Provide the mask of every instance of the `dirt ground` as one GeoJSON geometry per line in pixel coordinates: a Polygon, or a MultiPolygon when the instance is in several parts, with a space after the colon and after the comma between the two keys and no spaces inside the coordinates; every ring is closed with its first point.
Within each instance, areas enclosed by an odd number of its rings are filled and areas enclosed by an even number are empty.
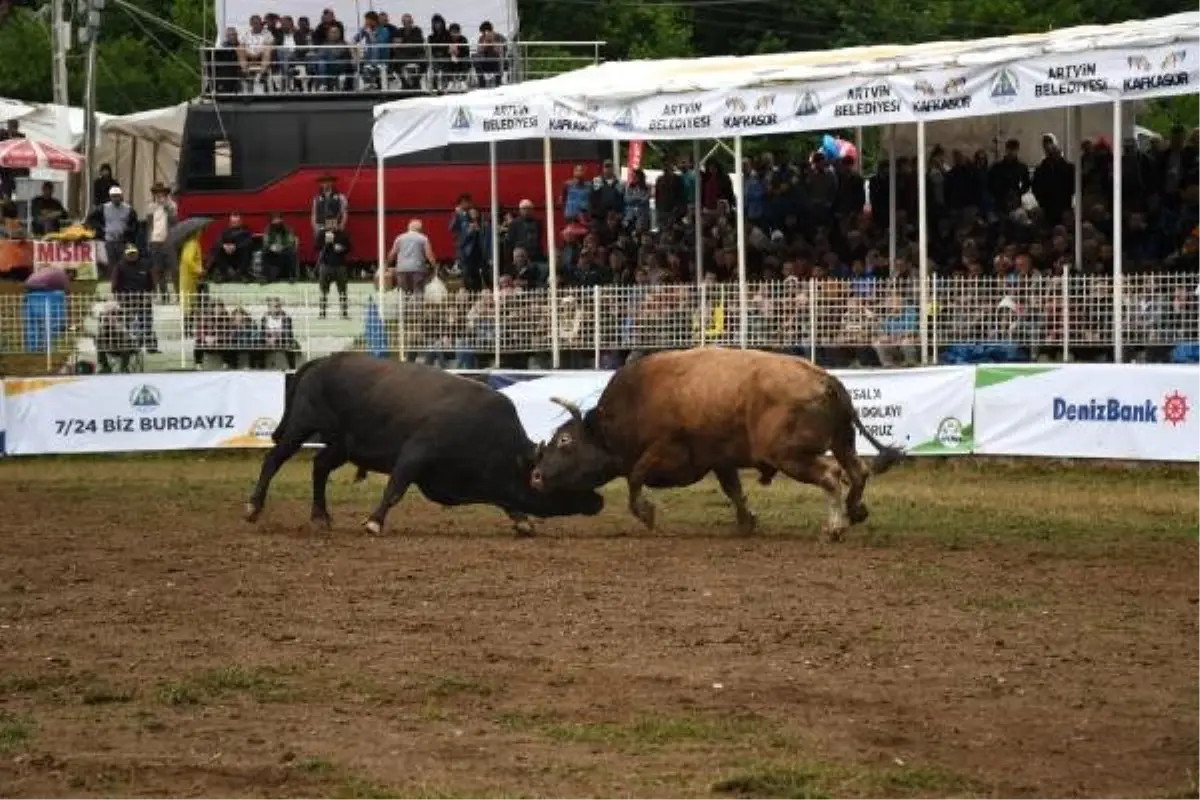
{"type": "Polygon", "coordinates": [[[516,540],[502,514],[490,508],[443,510],[411,495],[396,509],[382,538],[368,537],[357,524],[377,498],[382,478],[354,487],[350,469],[336,475],[330,498],[336,527],[329,535],[308,527],[308,464],[285,467],[257,528],[237,517],[257,471],[258,456],[8,460],[0,466],[0,791],[5,796],[864,796],[1197,796],[1197,470],[1107,469],[1074,465],[907,464],[870,485],[871,521],[834,545],[817,536],[824,506],[819,491],[784,481],[751,492],[763,532],[749,539],[732,532],[732,514],[713,485],[653,494],[663,530],[644,533],[626,511],[619,485],[601,517],[540,523],[538,537],[516,540]]]}

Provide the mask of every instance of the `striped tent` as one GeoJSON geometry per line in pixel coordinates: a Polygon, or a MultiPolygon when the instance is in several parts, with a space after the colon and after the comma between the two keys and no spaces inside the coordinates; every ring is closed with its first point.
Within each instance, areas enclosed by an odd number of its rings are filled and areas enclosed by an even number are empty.
{"type": "Polygon", "coordinates": [[[40,142],[26,138],[13,138],[0,141],[0,168],[17,169],[47,169],[78,172],[82,169],[83,159],[79,154],[46,142],[40,142]]]}

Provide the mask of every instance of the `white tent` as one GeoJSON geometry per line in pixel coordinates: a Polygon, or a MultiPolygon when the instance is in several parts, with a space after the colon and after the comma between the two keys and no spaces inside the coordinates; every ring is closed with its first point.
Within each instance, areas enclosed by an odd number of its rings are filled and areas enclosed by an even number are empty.
{"type": "Polygon", "coordinates": [[[96,157],[99,163],[107,163],[112,166],[114,175],[124,188],[132,202],[139,205],[149,199],[150,187],[156,182],[172,185],[177,175],[188,103],[120,116],[107,118],[99,126],[101,135],[96,157]]]}
{"type": "MultiPolygon", "coordinates": [[[[551,139],[618,140],[734,139],[735,191],[742,191],[741,143],[745,136],[882,126],[914,125],[919,175],[926,172],[928,126],[942,121],[971,120],[1021,112],[1047,114],[1029,126],[1033,130],[1057,130],[1068,119],[1068,142],[1082,136],[1081,113],[1065,114],[1065,109],[1104,104],[1112,111],[1111,139],[1123,140],[1130,130],[1122,119],[1124,102],[1196,92],[1200,76],[1200,13],[1190,12],[1161,18],[975,41],[863,47],[833,51],[754,56],[605,63],[548,79],[455,96],[399,100],[376,106],[373,141],[378,160],[379,256],[383,260],[383,163],[386,158],[456,143],[544,138],[547,206],[555,204],[549,172],[551,139]]],[[[924,181],[920,181],[921,338],[923,359],[928,351],[928,287],[924,181]]],[[[737,214],[741,344],[745,347],[748,327],[744,215],[737,214]]],[[[549,226],[551,338],[557,367],[557,279],[553,227],[549,226]]],[[[1113,232],[1117,261],[1113,292],[1118,304],[1123,297],[1120,228],[1113,232]]],[[[1121,357],[1120,314],[1114,320],[1117,360],[1121,357]]],[[[1119,182],[1121,150],[1117,147],[1114,170],[1119,182]]],[[[1114,216],[1120,217],[1120,190],[1117,186],[1114,216]]]]}

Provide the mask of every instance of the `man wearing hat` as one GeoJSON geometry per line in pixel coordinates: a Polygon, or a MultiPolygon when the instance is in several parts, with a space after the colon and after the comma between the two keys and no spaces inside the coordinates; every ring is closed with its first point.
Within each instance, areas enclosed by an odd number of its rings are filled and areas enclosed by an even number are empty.
{"type": "Polygon", "coordinates": [[[150,263],[142,257],[136,244],[130,242],[123,246],[122,258],[112,268],[112,291],[119,304],[130,334],[142,345],[152,352],[157,352],[157,343],[153,325],[152,299],[155,288],[155,275],[150,263]]]}
{"type": "Polygon", "coordinates": [[[335,190],[336,177],[326,172],[317,179],[320,187],[312,202],[310,220],[316,246],[319,251],[323,245],[323,235],[332,221],[334,230],[344,231],[348,217],[348,202],[344,195],[335,190]]]}
{"type": "Polygon", "coordinates": [[[146,209],[146,219],[148,230],[147,238],[151,267],[153,271],[156,284],[164,301],[169,300],[170,292],[168,284],[178,290],[178,280],[173,257],[166,245],[167,234],[178,218],[177,206],[170,198],[170,189],[161,182],[155,182],[151,188],[152,199],[146,209]]]}
{"type": "Polygon", "coordinates": [[[106,266],[106,274],[111,277],[121,262],[125,244],[132,239],[136,230],[137,218],[132,208],[125,200],[121,186],[114,185],[109,188],[109,200],[99,208],[100,223],[105,244],[106,266]]]}

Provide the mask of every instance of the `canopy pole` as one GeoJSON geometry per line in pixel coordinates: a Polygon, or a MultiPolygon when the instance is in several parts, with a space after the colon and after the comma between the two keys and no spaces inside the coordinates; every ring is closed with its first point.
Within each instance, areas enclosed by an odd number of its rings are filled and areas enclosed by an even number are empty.
{"type": "Polygon", "coordinates": [[[1112,296],[1113,307],[1112,314],[1113,348],[1114,363],[1123,363],[1124,309],[1123,240],[1123,157],[1124,141],[1122,111],[1122,101],[1116,100],[1113,104],[1113,130],[1112,137],[1113,159],[1113,231],[1112,238],[1114,271],[1113,275],[1112,296]]]}
{"type": "Polygon", "coordinates": [[[552,140],[546,136],[543,141],[543,161],[546,204],[546,230],[548,249],[549,274],[548,279],[549,287],[552,369],[560,368],[560,350],[558,316],[558,277],[554,209],[554,197],[552,181],[552,140]]]}
{"type": "Polygon", "coordinates": [[[621,170],[621,144],[620,140],[612,140],[612,159],[614,170],[614,175],[616,175],[618,180],[620,180],[621,170]]]}
{"type": "Polygon", "coordinates": [[[897,236],[896,213],[897,200],[896,183],[897,177],[896,154],[896,127],[894,123],[889,126],[888,137],[888,151],[889,167],[888,190],[889,230],[889,271],[894,269],[897,257],[897,236]]]}
{"type": "Polygon", "coordinates": [[[499,280],[500,273],[499,208],[497,165],[497,147],[495,141],[490,141],[489,146],[490,212],[490,236],[493,314],[493,368],[499,368],[501,356],[501,316],[499,280]]]}
{"type": "Polygon", "coordinates": [[[734,136],[734,158],[735,166],[734,189],[737,206],[735,210],[736,223],[739,301],[739,348],[746,349],[748,345],[748,291],[746,261],[746,238],[744,204],[744,183],[742,149],[742,136],[734,136]]]}
{"type": "Polygon", "coordinates": [[[1082,180],[1082,149],[1080,140],[1082,128],[1082,107],[1077,106],[1069,110],[1073,121],[1074,140],[1072,142],[1072,151],[1074,158],[1074,170],[1073,181],[1074,205],[1073,212],[1074,262],[1073,266],[1075,270],[1081,269],[1082,261],[1082,235],[1083,213],[1082,180]]]}
{"type": "Polygon", "coordinates": [[[927,194],[926,133],[924,121],[917,121],[917,166],[916,173],[918,184],[918,230],[919,234],[918,249],[919,273],[919,323],[921,358],[921,364],[929,364],[929,280],[927,258],[928,233],[927,228],[927,194]]]}
{"type": "Polygon", "coordinates": [[[703,286],[704,282],[703,267],[703,216],[700,201],[701,145],[700,140],[693,140],[693,177],[694,247],[694,277],[697,293],[697,301],[700,305],[699,314],[699,345],[704,347],[708,323],[708,311],[704,299],[703,286]]]}
{"type": "Polygon", "coordinates": [[[378,310],[381,322],[384,320],[384,303],[385,299],[387,258],[386,238],[385,180],[384,171],[385,161],[383,155],[377,155],[376,162],[376,184],[377,228],[376,232],[377,242],[377,273],[376,277],[378,310]]]}

